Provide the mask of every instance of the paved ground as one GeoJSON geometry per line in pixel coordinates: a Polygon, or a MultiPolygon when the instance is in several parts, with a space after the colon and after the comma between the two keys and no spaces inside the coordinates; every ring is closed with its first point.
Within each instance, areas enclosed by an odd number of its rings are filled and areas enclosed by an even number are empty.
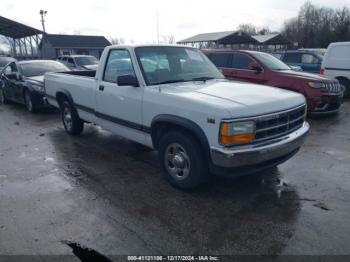
{"type": "Polygon", "coordinates": [[[0,106],[0,254],[71,254],[71,249],[64,241],[70,241],[92,248],[104,255],[125,254],[274,254],[350,254],[350,100],[344,104],[339,115],[330,118],[310,120],[312,129],[305,146],[295,157],[275,170],[261,174],[261,180],[248,177],[233,180],[215,179],[208,185],[192,193],[186,193],[175,190],[162,179],[154,152],[148,152],[141,146],[105,132],[94,126],[88,126],[81,137],[73,138],[65,134],[58,113],[43,113],[34,115],[27,113],[23,107],[15,105],[0,106]]]}

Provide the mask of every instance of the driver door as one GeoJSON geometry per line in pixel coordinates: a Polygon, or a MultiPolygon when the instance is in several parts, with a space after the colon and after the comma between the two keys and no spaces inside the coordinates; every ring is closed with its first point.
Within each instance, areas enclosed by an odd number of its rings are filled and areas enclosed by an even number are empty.
{"type": "Polygon", "coordinates": [[[117,81],[118,76],[125,75],[135,75],[129,51],[125,49],[112,49],[109,53],[102,78],[97,91],[96,98],[96,113],[100,120],[100,125],[105,129],[134,141],[145,143],[146,135],[143,128],[142,121],[142,103],[144,88],[131,86],[118,86],[117,81]]]}
{"type": "Polygon", "coordinates": [[[17,100],[16,97],[16,91],[17,79],[14,78],[15,74],[18,74],[18,70],[16,65],[13,61],[13,63],[11,63],[4,69],[3,74],[3,87],[4,93],[6,97],[7,98],[11,100],[17,100]]]}

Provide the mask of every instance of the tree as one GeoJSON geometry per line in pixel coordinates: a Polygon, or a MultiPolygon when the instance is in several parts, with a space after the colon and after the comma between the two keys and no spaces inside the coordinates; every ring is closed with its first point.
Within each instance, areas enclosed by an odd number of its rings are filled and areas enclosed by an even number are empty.
{"type": "Polygon", "coordinates": [[[251,35],[256,35],[258,30],[259,29],[255,26],[251,24],[241,24],[238,26],[238,30],[248,34],[251,35]]]}
{"type": "Polygon", "coordinates": [[[110,41],[112,45],[118,45],[125,44],[125,39],[121,37],[117,38],[119,37],[109,37],[109,41],[110,41]]]}
{"type": "Polygon", "coordinates": [[[283,36],[293,42],[297,42],[300,47],[327,47],[332,42],[345,41],[350,39],[350,10],[346,7],[339,9],[335,9],[323,7],[318,7],[307,1],[300,9],[297,16],[285,22],[282,31],[283,36]]]}
{"type": "Polygon", "coordinates": [[[175,43],[175,39],[174,35],[163,35],[162,38],[163,38],[163,42],[169,44],[175,44],[176,42],[175,43]]]}

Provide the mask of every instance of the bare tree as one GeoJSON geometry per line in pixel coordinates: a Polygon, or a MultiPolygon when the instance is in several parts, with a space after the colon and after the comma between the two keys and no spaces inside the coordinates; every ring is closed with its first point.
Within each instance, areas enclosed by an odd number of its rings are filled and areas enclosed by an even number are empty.
{"type": "Polygon", "coordinates": [[[110,41],[112,45],[118,45],[123,44],[125,43],[125,39],[121,37],[117,38],[119,37],[109,37],[109,41],[110,41]]]}
{"type": "Polygon", "coordinates": [[[308,1],[300,8],[297,16],[285,22],[281,33],[288,39],[299,44],[299,47],[327,47],[330,42],[347,41],[350,37],[350,10],[346,7],[339,9],[335,9],[315,6],[308,1]]]}
{"type": "Polygon", "coordinates": [[[164,43],[171,44],[175,44],[176,42],[175,43],[175,39],[174,35],[164,35],[162,36],[163,40],[162,42],[164,43]]]}
{"type": "Polygon", "coordinates": [[[251,35],[256,35],[258,30],[259,29],[255,26],[251,24],[241,24],[238,26],[238,30],[248,34],[251,35]]]}

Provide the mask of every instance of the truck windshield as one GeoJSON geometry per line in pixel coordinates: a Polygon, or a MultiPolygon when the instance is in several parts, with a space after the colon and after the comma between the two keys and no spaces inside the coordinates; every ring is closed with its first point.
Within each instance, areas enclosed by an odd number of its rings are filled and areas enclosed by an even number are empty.
{"type": "Polygon", "coordinates": [[[211,79],[224,79],[224,77],[221,73],[209,59],[197,49],[180,47],[167,47],[161,46],[157,47],[151,46],[153,47],[139,47],[135,49],[136,55],[145,79],[147,85],[152,85],[190,81],[203,81],[211,79]]]}
{"type": "Polygon", "coordinates": [[[35,61],[31,62],[25,62],[21,64],[20,65],[22,72],[23,75],[27,77],[40,76],[46,74],[44,73],[53,72],[59,72],[70,71],[70,69],[66,67],[66,66],[59,62],[53,61],[35,61]]]}
{"type": "Polygon", "coordinates": [[[272,55],[265,53],[254,53],[254,56],[261,61],[264,65],[268,67],[269,69],[278,71],[283,70],[291,70],[291,68],[280,60],[275,57],[272,55]]]}
{"type": "Polygon", "coordinates": [[[76,64],[79,66],[91,65],[95,65],[98,64],[98,59],[93,56],[82,56],[80,57],[75,57],[76,64]]]}

